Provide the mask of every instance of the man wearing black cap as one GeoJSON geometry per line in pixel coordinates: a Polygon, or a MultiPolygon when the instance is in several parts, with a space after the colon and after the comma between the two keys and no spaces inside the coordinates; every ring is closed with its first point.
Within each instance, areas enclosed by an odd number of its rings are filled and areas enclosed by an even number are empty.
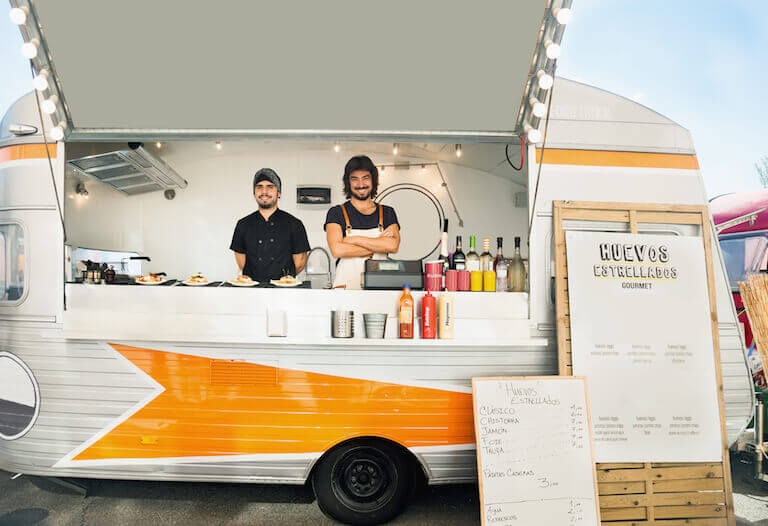
{"type": "Polygon", "coordinates": [[[303,223],[291,214],[278,209],[278,200],[281,194],[281,180],[275,171],[269,168],[263,168],[256,173],[253,180],[254,196],[258,204],[258,210],[238,221],[230,247],[235,253],[236,260],[240,273],[262,283],[288,275],[295,277],[305,266],[308,252],[310,248],[303,223]]]}

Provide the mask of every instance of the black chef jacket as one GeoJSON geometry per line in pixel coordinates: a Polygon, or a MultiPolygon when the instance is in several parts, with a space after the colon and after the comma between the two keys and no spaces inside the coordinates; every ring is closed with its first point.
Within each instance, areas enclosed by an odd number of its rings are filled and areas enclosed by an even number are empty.
{"type": "Polygon", "coordinates": [[[230,248],[231,250],[247,255],[242,273],[259,282],[267,283],[272,279],[279,279],[286,275],[296,276],[296,269],[291,255],[309,251],[310,247],[303,223],[292,215],[278,208],[270,217],[268,221],[257,211],[239,220],[236,226],[230,248]]]}

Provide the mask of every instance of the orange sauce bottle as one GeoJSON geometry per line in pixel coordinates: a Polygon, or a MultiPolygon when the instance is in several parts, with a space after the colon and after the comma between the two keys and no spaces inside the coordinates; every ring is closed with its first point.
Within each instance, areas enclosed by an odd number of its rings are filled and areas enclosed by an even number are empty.
{"type": "Polygon", "coordinates": [[[399,301],[399,338],[414,338],[414,300],[410,292],[410,285],[404,285],[403,293],[399,301]]]}

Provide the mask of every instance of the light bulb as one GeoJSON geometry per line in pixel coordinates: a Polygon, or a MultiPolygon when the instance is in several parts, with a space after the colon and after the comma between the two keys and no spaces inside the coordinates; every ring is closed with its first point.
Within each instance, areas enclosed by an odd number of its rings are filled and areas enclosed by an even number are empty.
{"type": "Polygon", "coordinates": [[[216,141],[215,145],[217,150],[221,150],[222,148],[222,143],[220,141],[216,141]]]}
{"type": "Polygon", "coordinates": [[[527,138],[530,143],[537,144],[542,141],[542,137],[541,132],[537,129],[527,124],[526,124],[524,128],[525,132],[527,138]]]}
{"type": "Polygon", "coordinates": [[[399,151],[398,144],[396,143],[393,144],[393,149],[392,151],[393,155],[397,156],[399,151]]]}
{"type": "Polygon", "coordinates": [[[57,108],[58,98],[56,95],[52,95],[51,97],[45,100],[41,104],[41,108],[43,112],[50,115],[55,113],[57,108]]]}
{"type": "Polygon", "coordinates": [[[549,39],[545,45],[546,55],[549,59],[554,60],[560,56],[561,50],[560,46],[549,39]]]}
{"type": "Polygon", "coordinates": [[[553,84],[553,77],[545,72],[544,70],[539,70],[536,75],[538,80],[538,84],[539,88],[543,90],[547,90],[551,88],[553,84]]]}
{"type": "Polygon", "coordinates": [[[462,155],[462,149],[461,144],[456,144],[455,149],[455,153],[457,158],[460,158],[462,155]]]}
{"type": "Polygon", "coordinates": [[[86,192],[83,195],[84,199],[89,199],[89,195],[86,190],[86,192]]]}
{"type": "Polygon", "coordinates": [[[336,142],[334,145],[334,151],[338,153],[340,150],[340,146],[339,142],[336,142]]]}
{"type": "Polygon", "coordinates": [[[49,136],[53,141],[61,141],[64,137],[64,133],[65,125],[62,123],[50,129],[49,136]]]}
{"type": "Polygon", "coordinates": [[[49,86],[49,80],[48,82],[49,72],[47,69],[43,69],[33,78],[33,85],[36,90],[41,92],[47,90],[49,86]]]}
{"type": "Polygon", "coordinates": [[[11,22],[17,25],[23,25],[26,23],[27,17],[29,10],[25,7],[15,7],[10,10],[9,15],[11,22]]]}
{"type": "Polygon", "coordinates": [[[426,166],[422,164],[421,167],[421,172],[422,174],[426,172],[426,166]]]}
{"type": "Polygon", "coordinates": [[[156,148],[160,149],[162,147],[162,143],[160,142],[156,142],[156,148]]]}
{"type": "Polygon", "coordinates": [[[530,97],[529,102],[531,106],[533,115],[539,118],[541,118],[545,116],[547,112],[547,108],[544,104],[534,97],[530,97]]]}
{"type": "Polygon", "coordinates": [[[572,13],[571,9],[567,8],[558,8],[553,11],[555,18],[559,24],[563,25],[567,24],[571,21],[572,17],[572,13]]]}
{"type": "Polygon", "coordinates": [[[21,45],[21,51],[23,56],[28,59],[33,59],[37,56],[38,52],[39,44],[39,40],[35,38],[21,45]]]}

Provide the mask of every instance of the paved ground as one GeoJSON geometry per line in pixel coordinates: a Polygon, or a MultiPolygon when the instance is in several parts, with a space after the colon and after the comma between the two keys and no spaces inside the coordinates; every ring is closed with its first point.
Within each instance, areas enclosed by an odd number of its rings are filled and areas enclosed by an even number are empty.
{"type": "MultiPolygon", "coordinates": [[[[300,524],[305,525],[329,525],[334,523],[323,516],[314,502],[310,488],[290,486],[139,482],[133,481],[88,481],[89,496],[85,498],[62,490],[41,479],[25,477],[10,481],[10,474],[0,470],[0,526],[54,525],[59,526],[111,525],[152,526],[180,524],[186,526],[215,524],[250,525],[300,524]]],[[[415,496],[409,508],[392,525],[418,525],[437,524],[449,526],[479,523],[477,488],[473,485],[428,487],[415,496]]],[[[743,469],[734,465],[734,486],[738,526],[768,526],[768,485],[754,487],[743,482],[743,469]]]]}

